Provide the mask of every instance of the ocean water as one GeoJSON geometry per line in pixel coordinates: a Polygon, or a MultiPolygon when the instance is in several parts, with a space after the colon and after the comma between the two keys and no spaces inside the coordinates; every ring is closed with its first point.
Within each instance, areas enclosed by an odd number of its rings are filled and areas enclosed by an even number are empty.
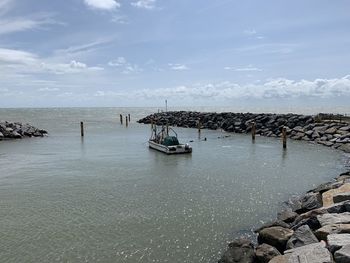
{"type": "Polygon", "coordinates": [[[38,127],[49,131],[49,137],[0,142],[0,262],[212,262],[216,262],[231,239],[238,234],[249,234],[254,227],[273,218],[284,200],[301,193],[336,176],[343,171],[346,157],[343,153],[322,146],[288,140],[288,149],[283,151],[280,139],[258,137],[253,144],[249,135],[229,134],[219,131],[202,130],[200,139],[195,129],[176,128],[180,141],[189,142],[193,147],[192,155],[168,156],[148,148],[147,141],[150,135],[150,126],[136,123],[140,118],[158,110],[155,108],[59,108],[53,109],[0,109],[0,119],[12,121],[28,122],[38,127]],[[119,114],[131,114],[131,122],[127,128],[119,123],[119,114]],[[80,120],[85,122],[85,138],[80,138],[80,120]]]}

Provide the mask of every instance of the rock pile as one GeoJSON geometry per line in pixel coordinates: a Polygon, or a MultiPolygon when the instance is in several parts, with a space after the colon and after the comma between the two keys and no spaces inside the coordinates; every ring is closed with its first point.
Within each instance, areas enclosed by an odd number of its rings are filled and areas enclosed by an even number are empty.
{"type": "Polygon", "coordinates": [[[43,137],[46,133],[47,135],[47,131],[36,128],[28,124],[24,124],[16,122],[12,123],[13,122],[1,121],[0,122],[0,140],[7,139],[19,139],[25,137],[33,137],[31,136],[38,137],[43,137]]]}
{"type": "Polygon", "coordinates": [[[308,115],[286,114],[264,114],[242,113],[206,113],[181,111],[175,112],[165,112],[152,114],[138,121],[140,123],[150,124],[152,121],[158,125],[166,125],[192,128],[196,128],[200,125],[201,128],[210,129],[222,129],[227,132],[244,133],[250,133],[252,128],[252,123],[255,122],[256,134],[271,137],[281,137],[283,127],[286,127],[288,137],[295,140],[301,140],[313,142],[342,150],[346,152],[350,152],[350,124],[345,122],[333,121],[320,121],[313,116],[308,115]]]}
{"type": "Polygon", "coordinates": [[[293,200],[288,201],[285,209],[278,214],[276,220],[263,226],[256,230],[258,237],[258,244],[255,248],[251,241],[244,238],[239,238],[230,243],[226,251],[218,262],[223,263],[243,262],[246,263],[285,263],[289,262],[292,263],[329,263],[333,262],[340,263],[350,263],[350,171],[342,174],[333,181],[321,185],[310,191],[303,196],[293,200]]]}

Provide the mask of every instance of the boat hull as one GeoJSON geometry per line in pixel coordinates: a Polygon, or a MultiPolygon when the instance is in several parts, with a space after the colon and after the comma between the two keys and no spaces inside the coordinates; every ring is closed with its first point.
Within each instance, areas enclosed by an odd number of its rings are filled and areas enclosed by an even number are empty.
{"type": "Polygon", "coordinates": [[[162,152],[169,155],[172,154],[181,154],[190,153],[192,152],[192,148],[190,146],[182,144],[178,145],[171,146],[167,146],[151,141],[149,141],[149,148],[162,152]]]}

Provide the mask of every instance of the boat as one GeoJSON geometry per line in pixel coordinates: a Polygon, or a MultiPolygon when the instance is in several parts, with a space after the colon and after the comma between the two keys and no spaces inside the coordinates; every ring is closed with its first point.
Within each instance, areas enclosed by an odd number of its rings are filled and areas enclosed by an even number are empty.
{"type": "Polygon", "coordinates": [[[158,133],[157,130],[157,126],[152,124],[152,134],[148,142],[149,142],[149,148],[162,152],[169,155],[172,154],[180,154],[191,153],[192,151],[192,147],[188,144],[183,144],[179,143],[177,136],[177,134],[173,129],[168,127],[168,125],[167,125],[165,130],[164,125],[158,133]],[[170,131],[174,134],[173,135],[169,135],[169,131],[170,131]]]}

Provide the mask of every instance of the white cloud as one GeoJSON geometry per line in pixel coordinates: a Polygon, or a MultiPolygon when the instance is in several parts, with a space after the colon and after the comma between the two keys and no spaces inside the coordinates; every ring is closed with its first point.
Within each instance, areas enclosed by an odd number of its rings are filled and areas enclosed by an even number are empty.
{"type": "Polygon", "coordinates": [[[70,62],[69,66],[74,69],[86,69],[87,67],[87,65],[83,63],[75,61],[76,60],[74,60],[70,62]]]}
{"type": "Polygon", "coordinates": [[[117,59],[109,61],[108,64],[109,66],[114,67],[119,67],[125,65],[127,62],[125,58],[123,57],[118,57],[117,59]]]}
{"type": "Polygon", "coordinates": [[[38,91],[45,92],[51,92],[60,91],[60,89],[58,88],[54,88],[46,87],[44,88],[39,88],[38,91]]]}
{"type": "Polygon", "coordinates": [[[114,0],[84,0],[85,4],[89,7],[94,9],[109,10],[113,10],[119,7],[120,7],[120,3],[114,0]]]}
{"type": "Polygon", "coordinates": [[[108,65],[111,67],[115,67],[122,71],[120,72],[123,74],[127,74],[141,72],[142,70],[138,65],[129,63],[124,57],[119,57],[116,59],[112,60],[108,62],[108,65]]]}
{"type": "Polygon", "coordinates": [[[300,98],[304,97],[325,98],[330,98],[344,96],[350,96],[350,75],[337,79],[317,79],[313,81],[304,80],[296,81],[281,78],[268,80],[264,83],[259,83],[244,85],[239,85],[235,83],[227,82],[202,84],[197,84],[190,86],[179,86],[174,88],[152,89],[144,89],[135,92],[132,96],[149,99],[156,97],[160,97],[165,99],[171,97],[181,99],[188,99],[211,98],[219,100],[222,99],[231,99],[254,98],[258,99],[277,98],[300,98]]]}
{"type": "Polygon", "coordinates": [[[226,70],[232,70],[240,72],[247,72],[262,71],[262,69],[255,67],[251,66],[253,65],[248,65],[247,67],[244,67],[238,68],[228,66],[223,68],[226,70]]]}
{"type": "Polygon", "coordinates": [[[35,54],[28,52],[19,50],[15,50],[11,49],[0,48],[0,64],[3,63],[8,64],[6,63],[17,64],[31,64],[36,62],[37,61],[37,57],[35,54]]]}
{"type": "Polygon", "coordinates": [[[257,33],[258,32],[254,29],[246,29],[248,30],[244,30],[244,34],[250,36],[256,35],[257,33]]]}
{"type": "Polygon", "coordinates": [[[135,7],[140,8],[151,10],[155,8],[156,0],[138,0],[140,1],[132,2],[131,5],[135,7]]]}
{"type": "Polygon", "coordinates": [[[183,64],[172,64],[170,63],[168,64],[172,70],[178,71],[182,71],[190,69],[185,65],[183,64]]]}

